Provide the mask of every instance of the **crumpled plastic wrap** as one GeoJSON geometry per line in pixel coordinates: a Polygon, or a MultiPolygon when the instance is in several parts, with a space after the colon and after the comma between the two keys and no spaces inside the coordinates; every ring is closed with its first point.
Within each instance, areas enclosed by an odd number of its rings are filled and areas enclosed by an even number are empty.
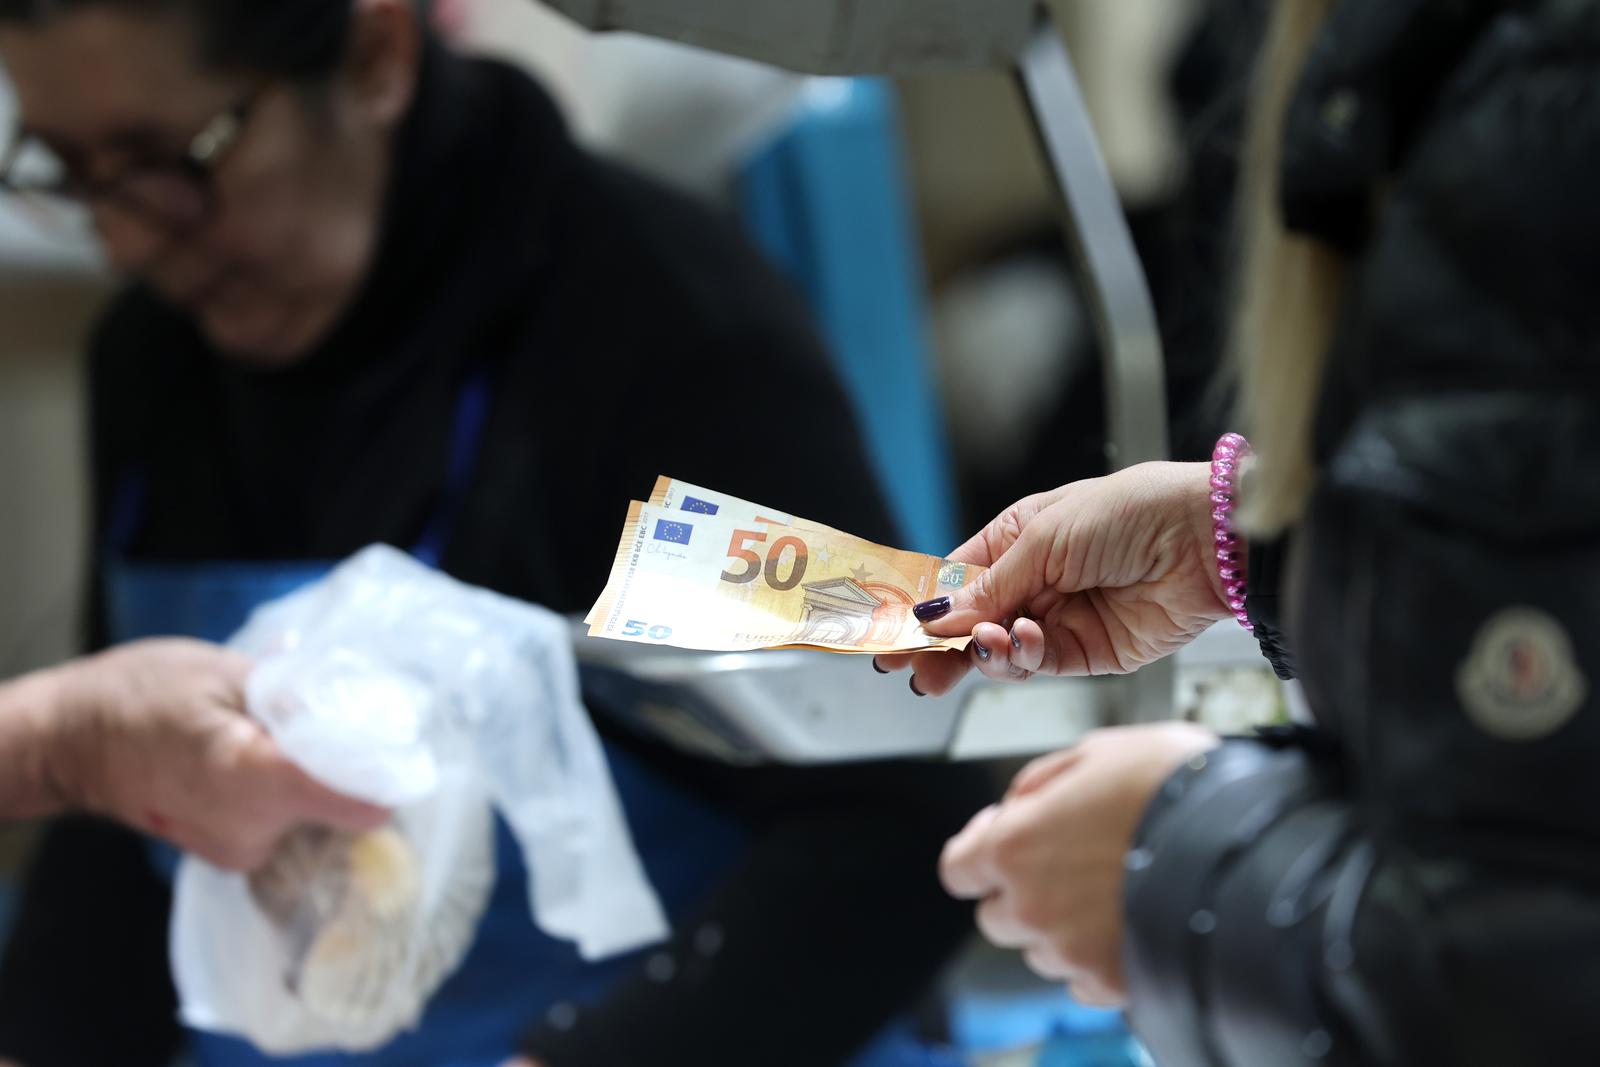
{"type": "Polygon", "coordinates": [[[225,872],[187,856],[179,869],[171,946],[182,1017],[190,1026],[242,1036],[268,1053],[373,1049],[417,1023],[430,997],[459,964],[471,945],[495,878],[493,810],[505,816],[528,861],[531,920],[551,935],[573,940],[585,958],[600,959],[663,938],[668,926],[629,837],[600,744],[580,700],[567,624],[553,613],[457,582],[388,547],[366,549],[319,582],[259,610],[229,644],[258,661],[246,687],[248,707],[292,760],[332,789],[396,810],[391,825],[360,835],[307,826],[287,836],[266,866],[249,876],[225,872]]]}

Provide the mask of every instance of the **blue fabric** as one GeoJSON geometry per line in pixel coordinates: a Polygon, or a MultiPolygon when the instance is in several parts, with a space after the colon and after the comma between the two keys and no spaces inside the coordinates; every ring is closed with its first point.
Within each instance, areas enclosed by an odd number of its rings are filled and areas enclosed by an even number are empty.
{"type": "Polygon", "coordinates": [[[255,607],[289,594],[327,574],[332,564],[303,562],[283,563],[247,562],[212,564],[131,564],[112,556],[105,563],[105,596],[108,632],[113,644],[159,636],[185,636],[223,644],[243,625],[255,607]]]}
{"type": "MultiPolygon", "coordinates": [[[[527,899],[526,868],[513,838],[503,823],[496,825],[499,874],[488,909],[466,961],[435,996],[419,1028],[374,1053],[358,1055],[330,1053],[288,1058],[265,1056],[241,1040],[197,1032],[191,1042],[197,1067],[497,1067],[515,1052],[518,1040],[560,1002],[580,1006],[597,1001],[614,983],[640,964],[637,955],[619,957],[596,964],[585,963],[570,943],[546,937],[533,925],[527,899]]],[[[623,752],[607,747],[607,756],[647,871],[669,912],[676,918],[692,907],[708,886],[724,874],[743,846],[745,835],[736,823],[655,777],[623,752]]]]}
{"type": "Polygon", "coordinates": [[[966,991],[952,999],[950,1025],[953,1036],[960,1047],[973,1052],[993,1053],[1038,1042],[1049,1035],[1126,1033],[1120,1011],[1077,1004],[1060,985],[1042,984],[1030,990],[966,991]]]}
{"type": "Polygon", "coordinates": [[[932,366],[922,277],[892,87],[880,78],[816,79],[789,125],[746,160],[738,180],[743,217],[756,242],[799,284],[817,315],[861,425],[875,473],[889,498],[905,547],[942,555],[959,543],[950,463],[932,366]]]}
{"type": "Polygon", "coordinates": [[[1066,1033],[1055,1035],[1043,1045],[1037,1061],[1037,1067],[1144,1067],[1151,1062],[1133,1037],[1123,1029],[1119,1028],[1095,1034],[1076,1034],[1066,1033]]]}
{"type": "MultiPolygon", "coordinates": [[[[329,1054],[287,1058],[266,1057],[241,1040],[208,1033],[191,1034],[196,1067],[496,1067],[515,1050],[517,1040],[558,1003],[584,1004],[595,1000],[639,961],[624,956],[597,964],[584,963],[570,943],[549,938],[533,924],[527,903],[526,872],[521,853],[502,822],[496,826],[499,876],[473,948],[457,973],[441,988],[418,1029],[377,1052],[360,1056],[329,1054]]],[[[327,565],[281,564],[137,565],[111,559],[105,570],[115,641],[159,634],[183,634],[224,641],[258,604],[322,577],[327,565]]],[[[607,745],[606,753],[632,833],[648,874],[670,916],[679,920],[736,860],[748,838],[743,828],[728,816],[656,777],[624,752],[607,745]]],[[[853,1067],[939,1067],[944,1061],[900,1029],[889,1031],[853,1062],[853,1067]]],[[[173,849],[159,844],[153,848],[153,863],[171,878],[179,857],[173,849]]]]}
{"type": "MultiPolygon", "coordinates": [[[[585,1003],[593,1000],[638,961],[624,957],[593,965],[584,962],[570,943],[547,937],[532,921],[527,896],[527,873],[521,853],[504,822],[496,820],[498,878],[476,940],[463,965],[439,991],[420,1027],[376,1053],[358,1056],[332,1054],[282,1058],[266,1057],[241,1040],[200,1032],[191,1034],[196,1067],[244,1067],[273,1064],[319,1067],[366,1065],[373,1067],[494,1067],[514,1053],[517,1040],[557,1002],[585,1003]]],[[[322,577],[327,567],[304,564],[137,565],[111,561],[105,570],[116,641],[160,634],[182,634],[224,641],[258,604],[322,577]]],[[[741,827],[727,817],[658,779],[623,753],[608,746],[605,750],[635,839],[649,875],[670,915],[681,916],[736,858],[746,838],[741,827]]],[[[175,874],[179,853],[162,843],[153,844],[152,861],[169,878],[175,874]]]]}
{"type": "Polygon", "coordinates": [[[956,1045],[968,1053],[988,1054],[1040,1044],[1037,1067],[1140,1067],[1147,1062],[1118,1010],[1085,1006],[1074,1001],[1060,985],[1042,983],[1032,990],[967,991],[952,998],[950,1027],[956,1045]]]}
{"type": "MultiPolygon", "coordinates": [[[[615,982],[640,964],[637,957],[619,957],[592,965],[582,960],[571,943],[548,937],[533,924],[527,894],[527,871],[520,850],[503,821],[496,819],[498,878],[474,944],[462,965],[437,993],[418,1028],[371,1054],[268,1057],[239,1039],[199,1031],[190,1034],[195,1067],[496,1067],[515,1052],[518,1040],[558,1004],[582,1005],[599,999],[615,982]]],[[[221,643],[239,629],[255,608],[325,576],[331,562],[224,562],[193,564],[131,563],[121,553],[137,533],[143,507],[143,487],[137,475],[125,479],[111,524],[104,569],[109,638],[115,643],[155,636],[189,636],[221,643]]],[[[647,872],[670,917],[679,921],[735,863],[749,838],[735,819],[659,778],[627,754],[607,744],[605,750],[629,825],[647,872]]],[[[489,401],[486,381],[470,379],[458,403],[449,476],[438,511],[412,554],[436,567],[471,479],[489,401]]],[[[905,1033],[891,1029],[851,1067],[942,1067],[905,1033]]],[[[180,858],[173,848],[156,842],[152,860],[170,879],[180,858]]]]}
{"type": "Polygon", "coordinates": [[[484,427],[487,422],[490,398],[489,383],[486,374],[478,373],[470,377],[458,398],[453,427],[450,459],[445,488],[435,514],[411,552],[417,559],[430,567],[439,568],[450,535],[458,518],[478,462],[484,427]]]}

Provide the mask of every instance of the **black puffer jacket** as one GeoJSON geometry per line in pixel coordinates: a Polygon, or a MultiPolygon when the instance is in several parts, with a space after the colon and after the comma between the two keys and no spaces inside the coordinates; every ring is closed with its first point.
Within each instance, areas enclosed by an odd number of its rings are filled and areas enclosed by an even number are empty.
{"type": "Polygon", "coordinates": [[[1357,269],[1329,366],[1315,439],[1322,478],[1290,559],[1287,634],[1319,726],[1276,744],[1236,740],[1172,780],[1146,815],[1128,879],[1128,961],[1136,1028],[1162,1066],[1281,1067],[1294,1064],[1509,1065],[1600,1062],[1600,2],[1586,0],[1513,3],[1345,0],[1314,49],[1286,131],[1284,206],[1289,223],[1355,251],[1357,269]]]}

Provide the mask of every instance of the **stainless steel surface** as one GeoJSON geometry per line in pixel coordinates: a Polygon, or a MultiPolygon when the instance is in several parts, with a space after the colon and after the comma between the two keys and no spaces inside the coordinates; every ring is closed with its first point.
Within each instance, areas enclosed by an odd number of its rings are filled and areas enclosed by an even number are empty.
{"type": "Polygon", "coordinates": [[[813,74],[842,75],[1008,67],[1026,37],[1031,23],[1034,0],[543,0],[548,5],[592,30],[625,30],[655,36],[813,74]]]}
{"type": "Polygon", "coordinates": [[[865,658],[790,650],[718,654],[646,646],[587,638],[580,626],[574,632],[585,698],[592,710],[691,752],[735,763],[767,761],[814,763],[909,755],[937,755],[948,750],[960,721],[961,700],[928,701],[911,694],[904,678],[879,677],[865,658]]]}
{"type": "MultiPolygon", "coordinates": [[[[575,622],[573,632],[585,695],[592,709],[624,725],[692,752],[730,762],[824,763],[887,757],[976,758],[1030,754],[1063,747],[1094,727],[1170,717],[1174,692],[1159,693],[1159,708],[1139,703],[1156,691],[1127,683],[1143,676],[1173,680],[1173,664],[1126,678],[1036,678],[1023,685],[995,683],[973,673],[952,695],[920,699],[909,691],[905,674],[878,676],[864,657],[789,650],[742,653],[708,653],[587,638],[575,622]]],[[[1217,626],[1174,658],[1197,667],[1259,664],[1255,642],[1238,627],[1217,626]]]]}

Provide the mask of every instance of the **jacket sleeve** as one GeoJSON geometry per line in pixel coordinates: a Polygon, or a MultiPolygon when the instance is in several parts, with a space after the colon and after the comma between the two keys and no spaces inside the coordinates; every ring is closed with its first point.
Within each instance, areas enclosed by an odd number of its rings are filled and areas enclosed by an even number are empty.
{"type": "Polygon", "coordinates": [[[1127,961],[1135,1027],[1163,1067],[1308,1063],[1489,1065],[1555,1061],[1600,1037],[1589,1000],[1600,984],[1600,786],[1593,769],[1600,761],[1600,649],[1592,630],[1600,599],[1600,411],[1588,397],[1512,392],[1489,397],[1421,396],[1385,405],[1360,421],[1335,461],[1301,536],[1294,568],[1303,588],[1292,617],[1306,690],[1322,728],[1282,746],[1235,740],[1171,778],[1147,813],[1129,864],[1127,961]]]}
{"type": "Polygon", "coordinates": [[[1284,579],[1284,561],[1289,549],[1289,537],[1285,535],[1279,539],[1263,543],[1251,542],[1248,559],[1246,607],[1261,651],[1280,679],[1289,680],[1295,678],[1294,658],[1285,634],[1283,616],[1285,601],[1282,587],[1284,579]]]}
{"type": "Polygon", "coordinates": [[[1600,167],[1600,91],[1594,79],[1600,8],[1535,4],[1499,23],[1444,96],[1397,180],[1351,291],[1330,367],[1319,435],[1323,477],[1294,545],[1292,633],[1299,675],[1319,722],[1321,745],[1233,741],[1173,777],[1147,812],[1128,866],[1126,958],[1134,1026],[1162,1067],[1318,1064],[1493,1065],[1585,1059],[1600,1041],[1592,997],[1600,982],[1600,645],[1593,623],[1600,611],[1600,312],[1591,281],[1600,274],[1593,175],[1600,167]]]}

